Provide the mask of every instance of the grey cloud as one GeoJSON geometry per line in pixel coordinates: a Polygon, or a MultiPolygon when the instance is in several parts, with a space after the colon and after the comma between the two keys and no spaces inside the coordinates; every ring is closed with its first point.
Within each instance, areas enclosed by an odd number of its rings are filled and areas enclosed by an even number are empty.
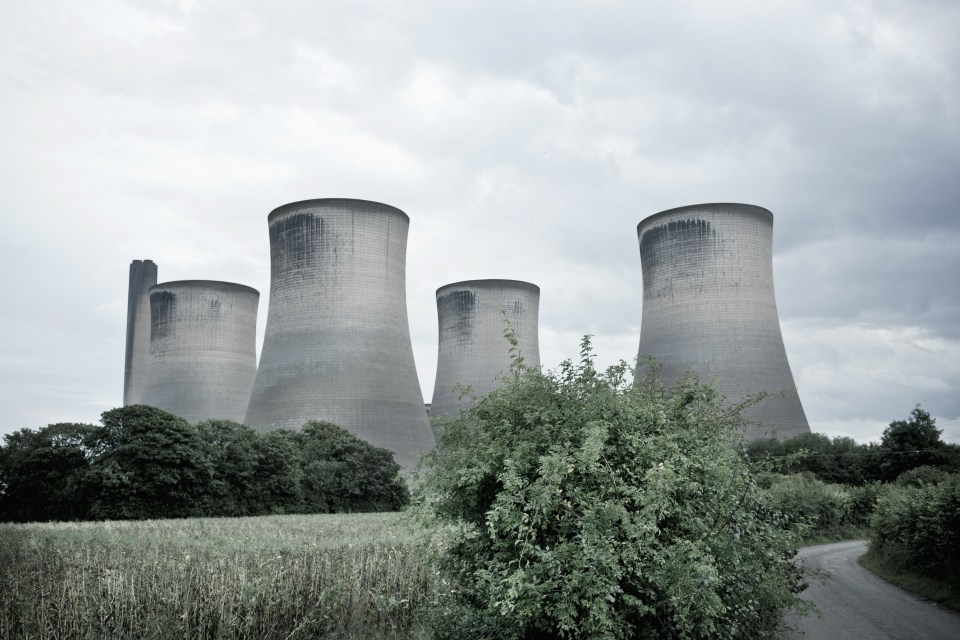
{"type": "MultiPolygon", "coordinates": [[[[390,202],[411,214],[407,297],[423,395],[430,396],[436,353],[435,288],[454,280],[489,277],[527,279],[541,286],[542,357],[548,367],[574,354],[581,334],[593,331],[602,359],[633,358],[639,336],[640,262],[635,233],[637,221],[662,209],[699,202],[742,200],[773,210],[778,303],[784,323],[817,326],[788,339],[788,356],[815,379],[834,381],[903,363],[915,378],[888,377],[858,396],[837,381],[802,397],[822,425],[839,430],[877,422],[857,422],[899,384],[910,393],[905,411],[940,384],[956,391],[960,378],[952,368],[928,387],[916,382],[925,362],[917,350],[896,350],[857,335],[863,349],[826,348],[850,337],[841,329],[867,323],[926,332],[946,354],[957,346],[960,303],[950,284],[959,272],[956,168],[960,165],[960,45],[951,31],[959,13],[956,3],[842,2],[733,3],[533,2],[447,3],[173,3],[24,4],[8,11],[0,27],[0,115],[4,274],[35,267],[30,285],[8,277],[16,307],[0,311],[0,327],[17,342],[0,347],[2,385],[13,391],[0,430],[45,415],[92,420],[120,394],[126,265],[135,257],[158,260],[162,279],[207,278],[242,282],[262,291],[261,320],[269,288],[266,213],[284,202],[318,196],[350,196],[390,202]],[[33,377],[18,375],[25,356],[45,364],[33,377]],[[101,404],[93,409],[77,399],[84,394],[101,404]],[[42,341],[44,333],[73,338],[42,341]]],[[[936,405],[940,416],[957,415],[952,405],[936,405]]]]}

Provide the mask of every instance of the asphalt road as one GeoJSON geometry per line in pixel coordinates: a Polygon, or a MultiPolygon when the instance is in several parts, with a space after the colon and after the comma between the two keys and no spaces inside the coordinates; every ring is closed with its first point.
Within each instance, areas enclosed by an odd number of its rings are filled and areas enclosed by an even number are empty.
{"type": "Polygon", "coordinates": [[[860,566],[856,559],[866,551],[866,542],[853,541],[802,548],[798,556],[808,566],[828,574],[826,581],[813,581],[801,596],[815,603],[822,617],[812,614],[801,619],[789,615],[785,622],[794,628],[781,634],[780,640],[960,640],[960,615],[917,597],[877,577],[860,566]]]}

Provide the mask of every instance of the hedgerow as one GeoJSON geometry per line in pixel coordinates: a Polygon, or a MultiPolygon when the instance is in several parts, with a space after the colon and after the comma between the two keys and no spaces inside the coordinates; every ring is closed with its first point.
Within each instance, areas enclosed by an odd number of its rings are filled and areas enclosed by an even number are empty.
{"type": "Polygon", "coordinates": [[[936,484],[900,485],[887,485],[879,498],[871,521],[872,536],[869,553],[883,564],[899,570],[906,570],[933,578],[955,579],[960,573],[960,474],[951,474],[936,484]]]}

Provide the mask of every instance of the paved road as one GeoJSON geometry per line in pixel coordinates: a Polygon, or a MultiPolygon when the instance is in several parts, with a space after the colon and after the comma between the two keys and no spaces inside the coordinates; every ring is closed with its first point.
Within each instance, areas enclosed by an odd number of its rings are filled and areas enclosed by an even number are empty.
{"type": "Polygon", "coordinates": [[[960,615],[912,595],[886,582],[864,569],[857,562],[857,558],[867,549],[864,541],[854,541],[802,548],[799,555],[807,566],[820,570],[828,574],[826,581],[814,581],[801,596],[814,602],[820,610],[822,618],[813,614],[801,619],[789,616],[786,622],[795,629],[787,631],[779,637],[784,640],[960,640],[960,615]]]}

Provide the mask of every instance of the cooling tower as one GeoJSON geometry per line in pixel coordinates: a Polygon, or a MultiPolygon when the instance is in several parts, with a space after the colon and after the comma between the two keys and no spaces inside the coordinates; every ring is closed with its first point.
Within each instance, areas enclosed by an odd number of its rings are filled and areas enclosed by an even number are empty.
{"type": "Polygon", "coordinates": [[[291,203],[275,209],[268,217],[271,251],[271,285],[269,309],[259,367],[245,422],[256,429],[299,428],[310,419],[331,421],[372,444],[393,451],[396,461],[409,471],[417,464],[417,451],[427,451],[434,446],[415,367],[407,317],[405,285],[405,259],[409,217],[399,209],[379,203],[349,199],[320,199],[291,203]]]}
{"type": "Polygon", "coordinates": [[[141,403],[150,348],[150,314],[149,289],[157,283],[157,265],[150,260],[133,260],[130,266],[129,276],[123,402],[124,406],[141,403]]]}
{"type": "Polygon", "coordinates": [[[151,325],[150,330],[150,352],[147,379],[141,403],[154,406],[182,417],[192,423],[208,419],[227,419],[242,422],[256,374],[256,322],[259,294],[255,289],[243,285],[225,282],[192,280],[163,283],[150,288],[151,325]]]}
{"type": "Polygon", "coordinates": [[[643,304],[639,354],[655,356],[662,364],[662,378],[667,385],[677,380],[687,369],[695,369],[702,380],[717,375],[720,390],[732,400],[760,392],[785,392],[784,397],[771,396],[745,414],[748,419],[762,424],[748,427],[747,438],[765,437],[770,429],[781,440],[810,431],[793,379],[782,340],[774,292],[772,268],[772,242],[773,214],[764,208],[741,204],[703,204],[668,210],[645,218],[637,227],[642,262],[643,304]]]}
{"type": "Polygon", "coordinates": [[[510,345],[504,335],[508,320],[516,336],[519,350],[527,366],[540,367],[538,333],[539,287],[527,282],[491,279],[460,282],[440,287],[436,293],[439,328],[439,342],[436,378],[430,412],[431,417],[454,417],[473,404],[467,396],[460,400],[460,392],[452,389],[454,384],[469,385],[477,398],[497,388],[499,378],[508,372],[511,364],[510,345]]]}

